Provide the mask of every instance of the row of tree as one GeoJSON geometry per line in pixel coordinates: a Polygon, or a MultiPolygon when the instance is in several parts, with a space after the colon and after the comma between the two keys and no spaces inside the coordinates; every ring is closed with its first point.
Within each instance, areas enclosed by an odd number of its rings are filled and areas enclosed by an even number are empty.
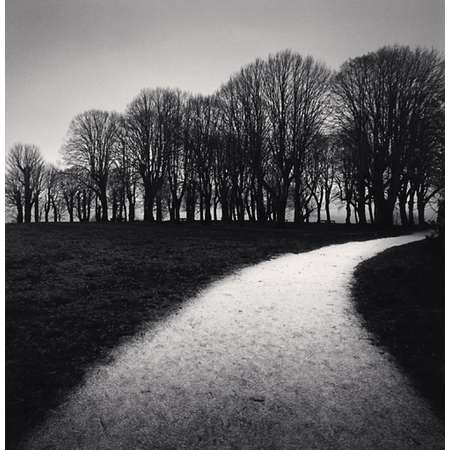
{"type": "Polygon", "coordinates": [[[172,221],[179,221],[184,210],[187,221],[238,220],[285,222],[287,209],[292,209],[295,223],[307,222],[314,211],[319,222],[324,207],[327,221],[331,220],[330,206],[337,197],[346,204],[346,219],[349,223],[353,212],[356,222],[392,225],[395,206],[399,207],[402,224],[413,223],[416,209],[420,223],[425,221],[425,207],[443,188],[444,122],[444,61],[435,51],[394,46],[348,60],[336,74],[313,59],[286,50],[245,66],[212,96],[193,96],[175,89],[148,89],[141,91],[122,114],[93,110],[79,114],[72,121],[62,150],[67,169],[61,170],[45,164],[36,146],[16,144],[8,154],[6,191],[8,203],[16,208],[18,222],[35,220],[60,220],[64,210],[70,220],[89,221],[92,215],[98,221],[135,221],[137,206],[142,207],[144,221],[162,221],[167,212],[172,221]]]}

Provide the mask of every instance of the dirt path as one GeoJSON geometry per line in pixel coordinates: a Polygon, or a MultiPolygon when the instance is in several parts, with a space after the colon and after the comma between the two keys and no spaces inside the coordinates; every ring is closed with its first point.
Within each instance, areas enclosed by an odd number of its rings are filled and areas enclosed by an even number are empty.
{"type": "Polygon", "coordinates": [[[373,345],[355,313],[349,295],[351,275],[357,263],[389,247],[421,239],[423,235],[415,235],[336,245],[297,255],[288,255],[242,270],[211,286],[160,326],[116,350],[113,364],[93,368],[84,385],[28,440],[28,448],[56,448],[137,449],[160,448],[381,448],[444,448],[444,427],[414,390],[389,356],[373,345]]]}

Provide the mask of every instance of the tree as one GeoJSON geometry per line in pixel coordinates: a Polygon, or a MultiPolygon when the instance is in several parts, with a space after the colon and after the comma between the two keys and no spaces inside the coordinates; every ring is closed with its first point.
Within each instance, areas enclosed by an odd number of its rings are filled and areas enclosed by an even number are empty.
{"type": "Polygon", "coordinates": [[[119,146],[115,161],[115,167],[117,168],[120,179],[121,187],[122,202],[121,207],[123,211],[124,220],[127,220],[127,207],[126,203],[128,203],[128,220],[132,223],[135,219],[136,202],[138,178],[138,174],[133,163],[132,154],[129,147],[129,142],[127,124],[125,117],[123,115],[120,119],[119,136],[119,146]]]}
{"type": "MultiPolygon", "coordinates": [[[[31,223],[33,204],[36,204],[36,211],[39,211],[38,201],[41,188],[44,163],[39,149],[36,145],[18,143],[13,146],[8,153],[7,162],[7,177],[11,191],[16,193],[16,199],[19,199],[18,194],[20,190],[20,203],[23,198],[24,218],[25,223],[31,223]]],[[[35,217],[39,218],[38,212],[35,217]]]]}
{"type": "Polygon", "coordinates": [[[128,144],[134,165],[141,178],[144,192],[144,221],[155,221],[153,211],[156,198],[163,185],[166,172],[171,134],[170,120],[174,105],[174,92],[167,89],[143,89],[127,108],[126,117],[128,144]]]}
{"type": "MultiPolygon", "coordinates": [[[[306,168],[305,163],[308,158],[308,153],[319,148],[313,148],[317,139],[321,139],[324,132],[325,122],[330,112],[330,81],[331,73],[329,69],[322,64],[317,62],[310,56],[303,58],[299,55],[292,54],[292,110],[290,132],[294,156],[293,161],[294,193],[294,221],[300,224],[303,220],[303,211],[305,206],[301,200],[305,197],[302,193],[306,186],[303,178],[306,168]]],[[[326,197],[330,195],[330,186],[319,182],[319,188],[324,188],[327,214],[327,220],[329,220],[329,202],[326,197]]],[[[323,155],[323,170],[330,168],[327,157],[323,155]]],[[[320,150],[327,152],[328,147],[325,140],[320,150]]],[[[318,217],[320,221],[320,208],[318,217]]]]}
{"type": "Polygon", "coordinates": [[[166,192],[168,197],[167,202],[170,218],[173,221],[179,221],[181,205],[186,189],[187,180],[186,173],[186,167],[188,155],[187,148],[189,144],[189,135],[191,123],[191,117],[187,109],[188,95],[177,90],[171,94],[172,108],[170,119],[170,136],[167,154],[167,179],[166,192]]]}
{"type": "Polygon", "coordinates": [[[75,167],[71,167],[64,170],[59,173],[59,185],[66,209],[69,216],[69,221],[72,223],[74,220],[74,212],[76,204],[77,194],[80,187],[80,182],[78,176],[78,172],[75,167]]]}
{"type": "Polygon", "coordinates": [[[44,219],[47,224],[49,222],[49,218],[50,210],[53,209],[53,216],[55,223],[58,219],[58,206],[60,202],[60,173],[58,169],[52,165],[46,165],[44,173],[44,219]]]}
{"type": "Polygon", "coordinates": [[[210,97],[197,96],[190,99],[191,117],[192,123],[189,144],[194,160],[194,165],[198,180],[198,184],[200,199],[200,214],[201,220],[208,222],[212,221],[211,213],[213,185],[213,177],[214,151],[217,146],[217,140],[218,110],[214,99],[210,97]]]}
{"type": "Polygon", "coordinates": [[[420,49],[412,50],[408,47],[395,46],[382,48],[378,51],[347,61],[336,76],[333,85],[335,108],[341,134],[345,137],[346,145],[353,148],[356,164],[356,189],[359,221],[365,223],[365,211],[367,198],[373,198],[375,209],[375,223],[389,225],[393,223],[393,212],[403,186],[411,181],[407,174],[410,160],[418,143],[419,131],[430,116],[429,108],[443,93],[443,61],[435,51],[420,49]]]}
{"type": "Polygon", "coordinates": [[[264,180],[264,186],[269,192],[274,203],[274,210],[277,223],[284,223],[289,188],[293,177],[293,169],[294,153],[289,133],[289,125],[292,121],[292,87],[291,83],[292,55],[288,50],[269,57],[265,65],[264,76],[264,86],[263,90],[267,108],[268,126],[269,130],[268,137],[268,162],[267,166],[271,173],[264,180]]]}
{"type": "Polygon", "coordinates": [[[88,186],[89,185],[88,181],[84,179],[86,177],[86,173],[78,171],[77,169],[76,174],[79,185],[76,195],[76,211],[77,217],[79,222],[89,222],[91,214],[92,201],[95,194],[88,186]]]}
{"type": "Polygon", "coordinates": [[[24,219],[23,206],[23,197],[24,197],[22,184],[20,183],[18,174],[14,171],[9,170],[6,175],[5,180],[5,184],[6,204],[12,207],[16,208],[16,223],[23,223],[24,219]]]}
{"type": "Polygon", "coordinates": [[[104,222],[108,220],[108,205],[107,190],[110,171],[119,143],[119,119],[117,114],[96,110],[91,110],[75,116],[70,125],[67,140],[63,148],[64,160],[70,166],[74,167],[86,176],[82,178],[96,194],[101,204],[101,213],[99,219],[104,222]]]}

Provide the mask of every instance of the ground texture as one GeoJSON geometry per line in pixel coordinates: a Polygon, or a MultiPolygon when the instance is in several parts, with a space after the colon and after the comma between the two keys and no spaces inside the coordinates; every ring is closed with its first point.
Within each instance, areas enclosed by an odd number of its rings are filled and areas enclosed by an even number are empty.
{"type": "Polygon", "coordinates": [[[212,280],[229,273],[234,269],[261,261],[279,253],[307,251],[331,243],[365,239],[400,232],[376,230],[367,227],[328,225],[281,228],[214,224],[210,226],[182,224],[178,225],[112,224],[32,224],[23,226],[7,225],[6,230],[6,410],[7,448],[14,448],[21,437],[63,401],[67,392],[82,381],[85,373],[92,363],[107,360],[110,349],[136,333],[142,325],[158,321],[212,280]]]}
{"type": "Polygon", "coordinates": [[[444,244],[438,239],[428,239],[423,241],[390,249],[360,264],[356,270],[353,291],[356,308],[365,320],[366,327],[372,332],[376,342],[386,348],[396,359],[424,396],[430,400],[436,413],[444,419],[445,345],[445,300],[444,283],[445,279],[444,260],[444,244]]]}
{"type": "Polygon", "coordinates": [[[354,311],[350,294],[350,283],[355,266],[361,261],[391,246],[421,239],[423,234],[330,246],[306,253],[286,255],[239,271],[210,286],[157,326],[116,348],[112,354],[112,363],[93,366],[82,385],[48,419],[29,439],[25,449],[138,449],[159,448],[340,449],[378,448],[383,449],[444,448],[443,425],[426,402],[415,390],[389,355],[372,344],[369,334],[354,311]]]}
{"type": "Polygon", "coordinates": [[[367,227],[336,225],[312,225],[301,227],[287,226],[282,228],[215,224],[210,226],[181,224],[146,225],[138,224],[39,224],[6,226],[6,410],[7,448],[14,448],[20,438],[63,400],[70,389],[80,383],[91,364],[108,358],[109,350],[136,333],[144,323],[156,322],[212,280],[225,275],[237,268],[255,263],[284,252],[301,252],[337,242],[367,239],[401,232],[377,230],[367,227]]]}

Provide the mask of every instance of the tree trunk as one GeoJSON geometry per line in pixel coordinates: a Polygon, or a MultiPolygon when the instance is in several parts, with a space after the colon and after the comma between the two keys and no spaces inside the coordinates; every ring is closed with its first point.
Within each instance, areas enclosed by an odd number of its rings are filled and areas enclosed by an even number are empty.
{"type": "Polygon", "coordinates": [[[212,221],[211,210],[211,193],[207,193],[204,197],[204,205],[205,217],[205,221],[206,223],[210,223],[212,221]]]}
{"type": "Polygon", "coordinates": [[[276,220],[278,224],[285,224],[286,206],[287,200],[287,196],[283,195],[277,199],[277,207],[276,216],[277,214],[276,220]]]}
{"type": "Polygon", "coordinates": [[[357,224],[361,223],[359,221],[358,210],[358,209],[355,204],[354,207],[354,215],[355,223],[357,224]]]}
{"type": "Polygon", "coordinates": [[[320,192],[320,196],[318,196],[318,197],[314,195],[315,201],[316,199],[317,211],[317,223],[320,223],[321,221],[321,207],[323,200],[323,188],[321,188],[320,192]]]}
{"type": "Polygon", "coordinates": [[[200,193],[199,203],[200,215],[200,221],[202,222],[204,221],[203,208],[203,196],[201,192],[200,193]]]}
{"type": "Polygon", "coordinates": [[[108,204],[106,190],[102,192],[101,193],[100,199],[101,205],[101,221],[104,222],[108,222],[108,204]]]}
{"type": "Polygon", "coordinates": [[[358,198],[357,205],[357,210],[359,222],[361,224],[365,224],[367,223],[366,214],[366,205],[365,198],[358,198]]]}
{"type": "Polygon", "coordinates": [[[178,198],[175,205],[175,218],[176,222],[179,222],[180,220],[180,214],[182,198],[178,198]]]}
{"type": "Polygon", "coordinates": [[[56,203],[53,199],[52,203],[53,205],[53,219],[54,223],[57,223],[58,221],[58,212],[56,204],[56,203]]]}
{"type": "Polygon", "coordinates": [[[162,202],[162,198],[160,193],[159,192],[156,196],[156,221],[158,222],[162,222],[163,220],[163,213],[162,202]]]}
{"type": "Polygon", "coordinates": [[[304,222],[303,208],[302,199],[301,201],[300,187],[296,185],[299,182],[296,182],[294,188],[294,223],[299,224],[300,224],[304,222]]]}
{"type": "Polygon", "coordinates": [[[195,213],[196,201],[194,188],[191,186],[189,186],[186,195],[186,220],[189,222],[194,222],[195,220],[195,213]]]}
{"type": "Polygon", "coordinates": [[[374,216],[375,220],[375,224],[380,225],[386,225],[386,219],[387,215],[385,211],[385,204],[383,184],[382,180],[378,180],[373,191],[373,195],[375,212],[374,216]]]}
{"type": "Polygon", "coordinates": [[[374,219],[372,203],[371,199],[369,199],[368,203],[369,215],[371,224],[375,223],[374,222],[374,219]]]}
{"type": "Polygon", "coordinates": [[[331,201],[331,190],[330,192],[327,188],[325,194],[325,207],[326,217],[327,223],[331,223],[330,205],[331,201]]]}
{"type": "Polygon", "coordinates": [[[423,194],[419,191],[417,194],[417,201],[418,221],[419,225],[425,225],[425,209],[426,203],[423,194]]]}
{"type": "Polygon", "coordinates": [[[128,199],[128,205],[129,203],[128,210],[128,221],[130,222],[134,222],[135,218],[135,204],[132,200],[128,199]]]}
{"type": "Polygon", "coordinates": [[[153,205],[154,207],[154,195],[152,190],[150,186],[146,185],[144,188],[144,221],[147,222],[154,222],[153,205]]]}
{"type": "Polygon", "coordinates": [[[256,195],[255,202],[256,200],[256,206],[257,222],[262,223],[266,222],[267,220],[267,216],[266,209],[264,203],[264,198],[262,185],[262,181],[258,180],[257,184],[256,195]]]}
{"type": "Polygon", "coordinates": [[[28,178],[28,182],[27,183],[27,178],[25,178],[24,193],[24,200],[25,218],[24,216],[25,223],[31,223],[31,208],[32,210],[31,203],[31,192],[29,182],[29,176],[28,178]]]}
{"type": "Polygon", "coordinates": [[[112,222],[117,222],[118,208],[117,194],[114,192],[112,197],[112,222]]]}
{"type": "Polygon", "coordinates": [[[82,222],[82,216],[81,197],[81,193],[79,192],[77,192],[76,197],[76,207],[77,217],[79,222],[82,222]]]}
{"type": "Polygon", "coordinates": [[[414,218],[414,201],[415,191],[412,189],[410,189],[409,197],[408,202],[408,222],[410,225],[414,225],[415,221],[414,218]]]}
{"type": "Polygon", "coordinates": [[[229,206],[228,202],[224,197],[221,202],[221,207],[222,215],[221,220],[224,222],[228,222],[229,220],[229,206]]]}
{"type": "MultiPolygon", "coordinates": [[[[87,215],[85,217],[85,221],[88,222],[90,221],[91,211],[92,195],[92,191],[88,191],[87,194],[87,202],[85,202],[87,215]]],[[[85,193],[84,195],[86,195],[85,193]]]]}
{"type": "Polygon", "coordinates": [[[348,201],[346,201],[346,224],[351,224],[351,203],[348,201]]]}
{"type": "Polygon", "coordinates": [[[21,201],[20,199],[16,201],[17,215],[17,223],[23,223],[24,219],[23,212],[23,206],[21,201]]]}
{"type": "Polygon", "coordinates": [[[47,223],[49,222],[50,204],[50,200],[49,200],[45,203],[44,207],[45,217],[45,223],[47,223]]]}
{"type": "Polygon", "coordinates": [[[215,199],[213,202],[213,216],[214,222],[217,222],[217,207],[218,203],[215,199]]]}
{"type": "Polygon", "coordinates": [[[34,219],[35,223],[39,223],[40,219],[39,202],[39,196],[35,196],[34,203],[34,219]]]}
{"type": "Polygon", "coordinates": [[[401,222],[402,226],[407,226],[408,224],[408,218],[406,208],[407,196],[407,192],[403,190],[399,194],[398,199],[398,203],[400,214],[401,222]]]}

